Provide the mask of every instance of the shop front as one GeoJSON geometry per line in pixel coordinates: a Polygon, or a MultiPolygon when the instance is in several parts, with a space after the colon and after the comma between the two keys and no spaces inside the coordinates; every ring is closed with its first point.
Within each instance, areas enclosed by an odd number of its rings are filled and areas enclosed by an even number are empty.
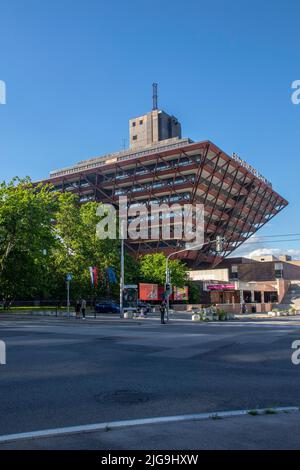
{"type": "Polygon", "coordinates": [[[278,302],[278,295],[276,282],[272,283],[256,282],[244,282],[237,281],[230,283],[204,282],[204,290],[208,292],[210,296],[210,302],[220,308],[235,313],[265,312],[271,309],[273,304],[278,302]]]}

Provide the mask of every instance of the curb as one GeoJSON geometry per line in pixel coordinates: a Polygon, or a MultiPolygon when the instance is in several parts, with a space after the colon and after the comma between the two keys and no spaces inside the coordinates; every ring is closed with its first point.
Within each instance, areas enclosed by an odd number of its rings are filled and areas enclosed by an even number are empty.
{"type": "MultiPolygon", "coordinates": [[[[249,409],[243,409],[241,410],[222,411],[203,413],[193,414],[172,416],[149,418],[141,419],[106,422],[94,424],[58,428],[14,434],[4,435],[0,436],[0,444],[22,440],[26,440],[76,434],[93,432],[98,431],[107,431],[115,429],[119,429],[136,426],[140,426],[152,424],[162,424],[187,421],[198,421],[210,419],[243,416],[247,415],[254,410],[249,409]]],[[[271,408],[274,412],[279,413],[299,411],[299,407],[293,406],[287,407],[279,407],[271,408]]],[[[263,408],[261,409],[255,409],[255,412],[259,415],[267,414],[267,412],[270,408],[263,408]]]]}

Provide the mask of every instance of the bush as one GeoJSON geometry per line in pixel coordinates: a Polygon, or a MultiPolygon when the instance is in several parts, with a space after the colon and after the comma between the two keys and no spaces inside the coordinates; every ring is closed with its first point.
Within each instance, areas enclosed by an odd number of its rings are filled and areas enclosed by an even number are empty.
{"type": "Polygon", "coordinates": [[[221,321],[225,321],[227,317],[227,315],[226,311],[222,309],[223,310],[220,310],[216,313],[218,313],[219,320],[221,321]]]}

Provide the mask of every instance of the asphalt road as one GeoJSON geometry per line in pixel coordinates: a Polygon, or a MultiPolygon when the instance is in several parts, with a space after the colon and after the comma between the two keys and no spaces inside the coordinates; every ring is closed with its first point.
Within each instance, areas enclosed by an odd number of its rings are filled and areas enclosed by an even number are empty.
{"type": "Polygon", "coordinates": [[[0,367],[0,435],[44,429],[118,420],[246,408],[300,405],[300,367],[291,363],[291,344],[296,339],[300,339],[300,319],[292,317],[286,320],[247,322],[225,322],[197,324],[180,321],[163,326],[154,320],[143,320],[136,323],[111,321],[97,322],[40,318],[14,321],[0,318],[0,339],[5,341],[7,346],[7,364],[0,367]]]}

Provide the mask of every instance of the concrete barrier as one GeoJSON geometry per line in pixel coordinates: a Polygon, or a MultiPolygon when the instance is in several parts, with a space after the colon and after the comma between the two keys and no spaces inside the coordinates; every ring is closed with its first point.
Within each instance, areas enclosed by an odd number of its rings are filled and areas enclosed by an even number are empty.
{"type": "Polygon", "coordinates": [[[192,321],[200,321],[201,318],[199,314],[193,314],[192,317],[192,321]]]}
{"type": "Polygon", "coordinates": [[[127,311],[124,313],[124,318],[127,319],[132,319],[133,317],[133,312],[127,311]]]}

